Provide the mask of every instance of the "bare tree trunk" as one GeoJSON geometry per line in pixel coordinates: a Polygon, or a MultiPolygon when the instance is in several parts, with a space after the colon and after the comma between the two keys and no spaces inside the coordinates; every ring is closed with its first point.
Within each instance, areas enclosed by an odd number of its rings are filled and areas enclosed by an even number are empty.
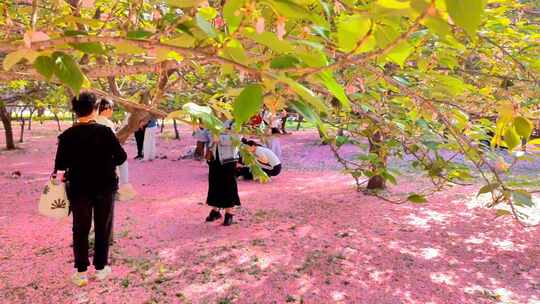
{"type": "Polygon", "coordinates": [[[0,117],[2,121],[4,128],[5,132],[6,144],[6,149],[8,150],[12,150],[16,148],[14,140],[13,132],[11,122],[11,115],[7,110],[5,106],[1,101],[0,104],[0,117]]]}
{"type": "Polygon", "coordinates": [[[35,108],[31,110],[30,113],[29,119],[28,122],[28,130],[31,130],[32,120],[33,115],[35,111],[35,108]]]}
{"type": "Polygon", "coordinates": [[[166,119],[162,118],[161,123],[161,128],[160,133],[163,133],[165,124],[165,120],[166,119]]]}
{"type": "Polygon", "coordinates": [[[23,143],[24,141],[24,137],[25,123],[26,121],[22,115],[21,114],[20,120],[21,118],[21,128],[20,132],[19,143],[23,143]]]}
{"type": "MultiPolygon", "coordinates": [[[[379,143],[383,142],[383,137],[380,132],[376,132],[369,140],[369,153],[373,153],[378,155],[384,167],[386,164],[386,160],[387,162],[386,155],[380,150],[379,143]]],[[[386,181],[382,176],[378,175],[373,175],[369,180],[366,188],[370,190],[381,190],[386,188],[386,181]]],[[[372,166],[372,170],[375,171],[377,170],[377,166],[372,166]]]]}
{"type": "MultiPolygon", "coordinates": [[[[127,125],[126,125],[118,131],[117,136],[119,140],[122,145],[128,139],[130,135],[139,129],[141,124],[147,122],[151,118],[151,114],[143,110],[134,109],[129,117],[127,125]]],[[[150,95],[148,90],[141,95],[142,104],[150,104],[150,95]]]]}
{"type": "Polygon", "coordinates": [[[53,112],[54,117],[57,123],[57,127],[59,132],[63,131],[61,129],[61,127],[60,120],[56,112],[53,112]]]}
{"type": "Polygon", "coordinates": [[[301,115],[299,115],[299,118],[297,124],[296,131],[299,131],[301,126],[301,124],[304,120],[304,117],[301,115]]]}
{"type": "MultiPolygon", "coordinates": [[[[43,116],[45,112],[45,108],[39,108],[37,111],[37,117],[39,118],[43,117],[43,116]]],[[[40,124],[43,125],[43,119],[40,119],[40,124]]]]}
{"type": "Polygon", "coordinates": [[[179,129],[178,131],[177,123],[176,119],[173,119],[173,123],[175,135],[175,139],[179,139],[178,140],[180,139],[179,129]]]}

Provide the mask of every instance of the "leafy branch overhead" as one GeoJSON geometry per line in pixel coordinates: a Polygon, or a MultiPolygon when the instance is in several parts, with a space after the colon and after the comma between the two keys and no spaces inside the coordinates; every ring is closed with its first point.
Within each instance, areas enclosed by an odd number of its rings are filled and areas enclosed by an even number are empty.
{"type": "MultiPolygon", "coordinates": [[[[539,23],[534,1],[438,0],[296,1],[269,0],[261,1],[234,0],[222,1],[155,0],[125,1],[35,1],[33,7],[20,2],[3,1],[0,53],[3,59],[3,70],[0,80],[6,83],[16,80],[41,81],[66,85],[75,94],[84,89],[111,95],[130,111],[143,111],[133,119],[145,119],[148,112],[161,117],[170,116],[189,122],[188,116],[199,118],[216,130],[220,128],[217,115],[235,119],[240,124],[245,123],[264,106],[274,112],[287,106],[315,124],[340,161],[360,185],[363,178],[394,182],[397,173],[389,169],[388,160],[392,157],[414,156],[414,166],[425,171],[437,190],[469,180],[476,174],[488,185],[494,206],[507,206],[516,218],[522,218],[514,203],[524,205],[530,189],[521,189],[510,179],[512,166],[539,146],[533,135],[539,127],[540,64],[539,23]],[[341,158],[339,148],[345,144],[365,145],[367,138],[369,151],[353,160],[341,158]],[[513,160],[502,159],[495,149],[503,147],[514,153],[513,160]],[[467,166],[456,162],[454,156],[446,157],[445,152],[468,157],[467,166]]],[[[412,193],[407,196],[414,203],[426,202],[425,193],[412,193]]]]}

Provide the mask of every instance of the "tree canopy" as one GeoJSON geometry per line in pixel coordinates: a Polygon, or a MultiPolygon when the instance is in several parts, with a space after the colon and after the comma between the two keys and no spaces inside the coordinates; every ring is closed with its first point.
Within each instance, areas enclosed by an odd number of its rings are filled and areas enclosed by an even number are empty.
{"type": "MultiPolygon", "coordinates": [[[[439,191],[449,184],[469,182],[476,174],[486,182],[480,193],[492,193],[492,206],[507,206],[498,215],[512,214],[517,218],[524,216],[516,207],[532,206],[532,191],[511,176],[511,166],[535,156],[524,152],[534,150],[540,141],[531,137],[538,125],[540,94],[540,48],[539,13],[534,1],[492,0],[270,0],[256,1],[238,0],[216,1],[186,0],[92,0],[10,1],[0,0],[4,7],[0,20],[0,50],[4,70],[0,77],[7,88],[15,81],[26,80],[28,88],[49,82],[52,91],[59,84],[69,87],[73,95],[84,89],[111,96],[133,113],[130,124],[119,136],[125,138],[139,121],[152,115],[189,121],[193,118],[202,118],[207,126],[217,132],[222,128],[218,115],[237,120],[237,132],[251,132],[241,126],[264,106],[275,112],[288,106],[316,125],[338,159],[361,187],[360,177],[395,182],[397,173],[387,167],[389,157],[414,156],[413,166],[423,170],[439,191]],[[340,156],[340,147],[348,143],[370,148],[351,159],[340,156]],[[512,153],[505,159],[497,151],[499,146],[512,153]],[[465,155],[469,163],[455,161],[458,155],[465,155]]],[[[428,192],[419,192],[407,196],[409,202],[423,203],[428,192]]]]}

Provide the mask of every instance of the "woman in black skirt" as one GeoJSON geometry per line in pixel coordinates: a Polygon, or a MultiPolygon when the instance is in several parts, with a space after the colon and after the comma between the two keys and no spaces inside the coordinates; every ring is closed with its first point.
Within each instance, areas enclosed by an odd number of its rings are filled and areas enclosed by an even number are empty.
{"type": "MultiPolygon", "coordinates": [[[[215,136],[211,143],[207,152],[207,158],[209,166],[209,186],[207,200],[207,204],[213,208],[206,219],[207,222],[211,222],[221,218],[220,208],[225,210],[224,226],[230,226],[233,221],[233,208],[240,205],[236,176],[236,166],[238,159],[238,148],[234,145],[232,136],[226,133],[217,136],[215,136]]],[[[228,121],[227,125],[229,130],[232,123],[228,121]]]]}

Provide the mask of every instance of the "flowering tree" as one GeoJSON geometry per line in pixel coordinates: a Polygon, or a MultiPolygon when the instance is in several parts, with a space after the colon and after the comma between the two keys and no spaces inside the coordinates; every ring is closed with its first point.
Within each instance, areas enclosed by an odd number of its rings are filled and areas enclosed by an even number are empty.
{"type": "MultiPolygon", "coordinates": [[[[3,55],[3,83],[21,79],[65,85],[76,95],[83,89],[113,98],[132,113],[129,124],[118,133],[122,141],[151,115],[189,121],[188,116],[200,118],[216,132],[221,126],[215,112],[238,121],[238,132],[244,132],[243,125],[265,105],[275,112],[288,105],[316,125],[338,159],[361,187],[361,177],[367,177],[369,189],[383,189],[386,182],[395,182],[396,173],[388,169],[387,162],[394,156],[413,155],[413,166],[424,170],[438,191],[450,183],[462,183],[477,174],[487,183],[479,193],[492,193],[492,207],[506,205],[510,209],[500,210],[499,215],[513,214],[518,220],[521,216],[516,207],[532,206],[531,190],[509,187],[508,172],[514,163],[532,155],[523,153],[534,148],[540,141],[531,138],[538,117],[540,54],[538,15],[533,1],[451,0],[266,0],[262,1],[232,0],[222,1],[176,0],[95,1],[91,0],[3,1],[0,51],[3,55]],[[339,148],[346,143],[367,145],[367,152],[358,154],[354,159],[342,157],[339,148]],[[179,94],[197,99],[199,105],[188,102],[171,114],[166,99],[179,94]],[[498,146],[514,152],[510,164],[494,152],[498,146]],[[465,155],[469,161],[466,165],[455,161],[456,155],[465,155]]],[[[411,193],[406,200],[422,204],[428,192],[411,193]]]]}

